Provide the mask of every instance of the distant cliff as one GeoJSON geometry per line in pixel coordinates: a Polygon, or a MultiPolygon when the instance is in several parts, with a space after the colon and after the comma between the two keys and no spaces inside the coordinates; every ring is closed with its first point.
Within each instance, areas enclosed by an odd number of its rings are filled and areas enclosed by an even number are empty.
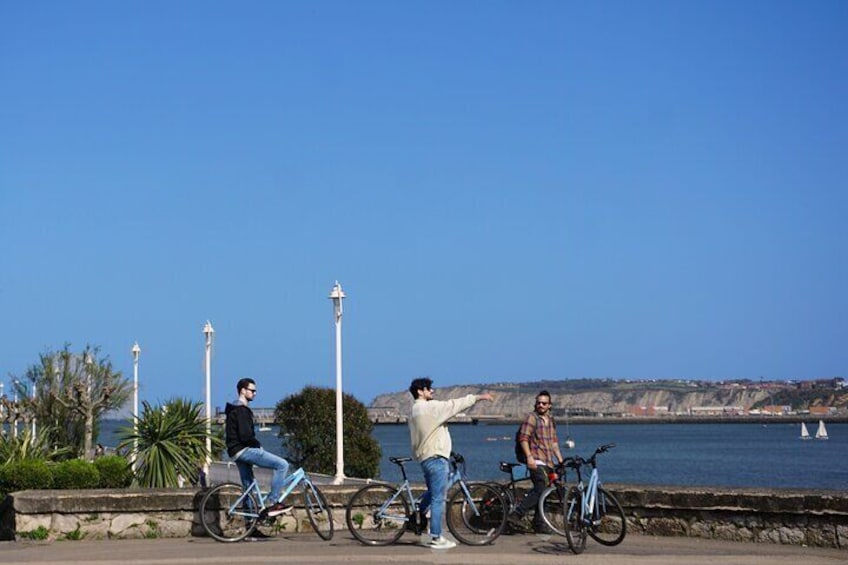
{"type": "MultiPolygon", "coordinates": [[[[619,381],[604,379],[583,379],[562,381],[543,381],[532,383],[506,383],[437,387],[435,399],[447,399],[471,393],[491,392],[495,398],[493,402],[480,402],[466,412],[470,416],[486,415],[517,418],[533,409],[535,395],[544,388],[552,394],[554,413],[562,417],[566,412],[570,415],[640,415],[647,416],[740,413],[764,408],[774,404],[784,405],[802,411],[814,406],[831,406],[844,409],[848,403],[848,394],[844,390],[824,389],[818,391],[795,384],[769,383],[715,383],[700,381],[619,381]]],[[[412,398],[407,390],[377,396],[370,406],[371,413],[389,416],[407,414],[412,398]]]]}

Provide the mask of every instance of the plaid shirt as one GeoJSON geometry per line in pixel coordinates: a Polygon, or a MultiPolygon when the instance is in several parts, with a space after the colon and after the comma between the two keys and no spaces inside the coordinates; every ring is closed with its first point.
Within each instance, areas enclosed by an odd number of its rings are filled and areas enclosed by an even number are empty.
{"type": "Polygon", "coordinates": [[[550,414],[547,418],[547,424],[535,411],[526,417],[519,430],[519,440],[527,441],[530,447],[531,453],[531,457],[535,460],[544,462],[544,464],[550,467],[554,467],[554,446],[558,446],[558,439],[553,418],[550,414]]]}

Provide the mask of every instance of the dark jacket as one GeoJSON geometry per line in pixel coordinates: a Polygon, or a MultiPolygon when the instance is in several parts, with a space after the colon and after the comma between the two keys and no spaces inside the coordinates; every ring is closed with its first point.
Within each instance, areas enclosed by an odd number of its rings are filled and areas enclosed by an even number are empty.
{"type": "Polygon", "coordinates": [[[246,448],[258,448],[262,447],[255,435],[253,415],[251,410],[248,406],[241,404],[234,404],[228,402],[225,409],[226,421],[225,429],[227,452],[230,457],[234,457],[237,453],[246,448]]]}

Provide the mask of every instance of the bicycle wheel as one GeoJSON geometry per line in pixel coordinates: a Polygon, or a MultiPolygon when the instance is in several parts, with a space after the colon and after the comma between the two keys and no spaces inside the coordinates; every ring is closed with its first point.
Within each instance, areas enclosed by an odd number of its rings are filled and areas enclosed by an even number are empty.
{"type": "Polygon", "coordinates": [[[592,524],[587,526],[589,536],[601,544],[608,546],[613,546],[621,543],[626,534],[626,520],[624,512],[616,498],[602,487],[598,487],[597,496],[592,524]]]}
{"type": "Polygon", "coordinates": [[[317,534],[324,540],[329,540],[333,537],[334,531],[334,524],[331,509],[323,493],[313,484],[307,482],[304,485],[304,507],[308,516],[310,524],[317,534]]]}
{"type": "Polygon", "coordinates": [[[253,532],[257,524],[259,505],[254,492],[249,492],[239,501],[244,493],[242,486],[234,483],[224,483],[213,488],[206,493],[201,502],[200,509],[201,522],[206,532],[216,540],[224,542],[234,542],[243,539],[253,532]]]}
{"type": "Polygon", "coordinates": [[[580,554],[585,550],[587,538],[587,529],[581,518],[581,510],[583,502],[582,497],[582,492],[575,487],[569,490],[565,500],[564,507],[565,522],[564,525],[566,538],[569,546],[575,554],[580,554]]]}
{"type": "Polygon", "coordinates": [[[446,522],[451,533],[461,542],[468,545],[484,545],[489,544],[500,535],[505,525],[507,513],[506,504],[502,496],[497,489],[486,483],[465,483],[467,495],[461,484],[450,496],[446,505],[446,522]]]}
{"type": "Polygon", "coordinates": [[[510,487],[501,483],[491,481],[486,483],[494,488],[500,493],[504,500],[508,513],[514,510],[516,505],[515,498],[513,491],[510,487]]]}
{"type": "Polygon", "coordinates": [[[541,517],[546,525],[557,534],[561,536],[566,536],[564,516],[564,506],[562,494],[565,491],[563,486],[554,484],[550,486],[544,491],[540,497],[536,511],[541,513],[541,517]]]}
{"type": "Polygon", "coordinates": [[[349,530],[354,537],[362,543],[368,545],[380,546],[392,544],[402,536],[406,529],[410,516],[410,508],[401,491],[392,486],[380,484],[372,484],[363,487],[351,496],[346,509],[346,523],[349,530]]]}

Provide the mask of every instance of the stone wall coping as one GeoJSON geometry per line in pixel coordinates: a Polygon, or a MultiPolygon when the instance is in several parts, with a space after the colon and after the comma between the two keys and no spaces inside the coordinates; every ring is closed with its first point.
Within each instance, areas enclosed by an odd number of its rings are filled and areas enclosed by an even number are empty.
{"type": "MultiPolygon", "coordinates": [[[[639,485],[608,484],[604,487],[613,492],[625,508],[646,508],[692,510],[721,510],[794,514],[833,515],[848,515],[848,494],[836,491],[793,489],[734,489],[719,487],[663,487],[639,485]]],[[[101,489],[79,490],[30,490],[11,493],[15,512],[26,514],[99,512],[107,509],[116,512],[195,510],[204,491],[196,488],[178,489],[101,489]]],[[[344,505],[346,501],[360,486],[319,485],[322,491],[333,505],[344,505]]]]}

